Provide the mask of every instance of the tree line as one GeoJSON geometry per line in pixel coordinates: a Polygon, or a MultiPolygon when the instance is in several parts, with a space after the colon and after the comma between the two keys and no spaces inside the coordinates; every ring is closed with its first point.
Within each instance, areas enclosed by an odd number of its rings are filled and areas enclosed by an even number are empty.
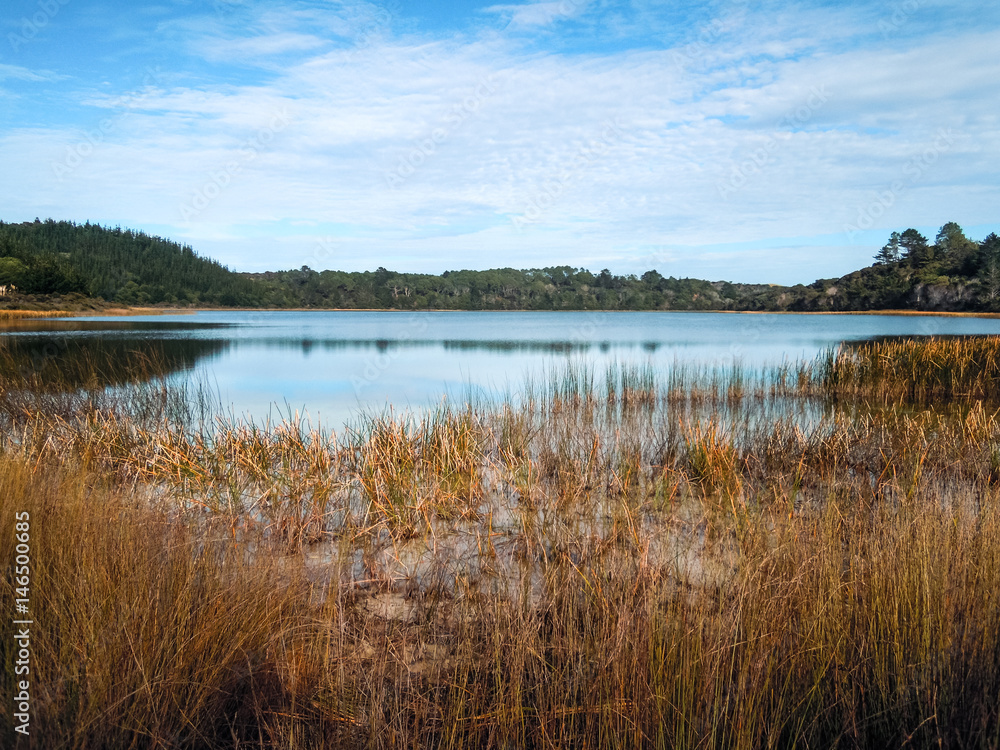
{"type": "Polygon", "coordinates": [[[966,237],[958,223],[945,223],[932,242],[913,229],[892,233],[870,266],[836,279],[821,279],[807,285],[787,286],[666,277],[654,269],[639,275],[615,275],[606,268],[597,273],[570,266],[523,269],[458,270],[435,274],[399,273],[383,268],[364,272],[300,269],[259,273],[237,273],[212,260],[198,256],[191,247],[132,230],[49,220],[0,225],[0,285],[13,284],[25,295],[82,295],[115,304],[292,308],[518,310],[673,310],[838,311],[890,309],[992,311],[1000,309],[1000,239],[993,233],[979,243],[966,237]]]}

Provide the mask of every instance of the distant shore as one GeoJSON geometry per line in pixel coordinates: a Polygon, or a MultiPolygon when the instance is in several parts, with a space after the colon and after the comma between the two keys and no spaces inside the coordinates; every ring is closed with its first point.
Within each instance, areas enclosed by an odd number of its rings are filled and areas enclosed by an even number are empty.
{"type": "Polygon", "coordinates": [[[653,313],[704,313],[759,315],[802,315],[815,316],[848,315],[965,317],[1000,319],[1000,312],[892,310],[844,311],[778,311],[736,310],[553,310],[477,310],[438,308],[406,309],[400,308],[263,308],[217,307],[178,308],[170,307],[110,307],[106,309],[66,310],[36,310],[22,309],[0,310],[0,321],[8,319],[159,315],[182,315],[203,312],[365,312],[410,313],[433,312],[442,313],[479,312],[527,313],[534,312],[557,313],[628,313],[632,312],[653,313]]]}
{"type": "Polygon", "coordinates": [[[0,320],[47,318],[85,317],[177,314],[194,313],[198,310],[155,308],[137,308],[113,307],[105,309],[63,310],[57,309],[47,310],[14,309],[0,310],[0,320]]]}

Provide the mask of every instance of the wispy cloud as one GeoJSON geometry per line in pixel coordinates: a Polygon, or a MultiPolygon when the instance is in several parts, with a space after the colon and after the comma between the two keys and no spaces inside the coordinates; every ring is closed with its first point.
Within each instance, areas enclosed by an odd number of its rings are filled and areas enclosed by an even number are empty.
{"type": "Polygon", "coordinates": [[[547,26],[559,21],[573,18],[583,13],[588,4],[588,0],[555,0],[520,4],[504,4],[487,7],[482,11],[488,14],[496,14],[506,19],[509,28],[522,29],[547,26]]]}
{"type": "Polygon", "coordinates": [[[24,67],[6,64],[0,64],[0,80],[15,80],[35,82],[52,81],[59,80],[65,77],[48,71],[38,71],[30,70],[24,67]]]}

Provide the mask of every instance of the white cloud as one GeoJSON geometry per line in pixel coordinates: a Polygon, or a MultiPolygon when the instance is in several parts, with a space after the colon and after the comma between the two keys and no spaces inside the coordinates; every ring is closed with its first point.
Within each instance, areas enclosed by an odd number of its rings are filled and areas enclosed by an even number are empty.
{"type": "Polygon", "coordinates": [[[485,8],[483,12],[491,14],[496,14],[508,20],[508,29],[527,29],[548,26],[559,21],[573,18],[583,13],[587,5],[587,0],[557,0],[518,4],[495,5],[485,8]]]}
{"type": "Polygon", "coordinates": [[[16,80],[36,82],[59,80],[62,76],[56,75],[49,71],[34,71],[20,66],[5,64],[0,64],[0,80],[16,80]]]}

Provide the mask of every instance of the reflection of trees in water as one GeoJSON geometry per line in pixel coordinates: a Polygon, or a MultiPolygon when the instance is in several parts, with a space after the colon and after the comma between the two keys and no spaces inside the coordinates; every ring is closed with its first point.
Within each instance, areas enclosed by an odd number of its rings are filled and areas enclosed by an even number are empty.
{"type": "MultiPolygon", "coordinates": [[[[614,349],[634,349],[639,347],[648,352],[656,352],[663,344],[655,341],[604,341],[598,342],[567,340],[414,339],[333,339],[254,338],[240,340],[240,344],[250,344],[263,347],[287,350],[297,349],[307,354],[317,347],[327,351],[375,349],[380,352],[408,348],[441,348],[452,351],[478,351],[504,353],[563,353],[586,352],[597,346],[603,352],[614,349]]],[[[674,343],[672,347],[677,348],[686,345],[674,343]]]]}
{"type": "Polygon", "coordinates": [[[0,381],[9,384],[56,390],[84,387],[105,387],[145,381],[192,369],[199,359],[217,356],[232,343],[226,339],[174,338],[151,339],[115,336],[50,336],[14,336],[0,337],[0,381]]]}

